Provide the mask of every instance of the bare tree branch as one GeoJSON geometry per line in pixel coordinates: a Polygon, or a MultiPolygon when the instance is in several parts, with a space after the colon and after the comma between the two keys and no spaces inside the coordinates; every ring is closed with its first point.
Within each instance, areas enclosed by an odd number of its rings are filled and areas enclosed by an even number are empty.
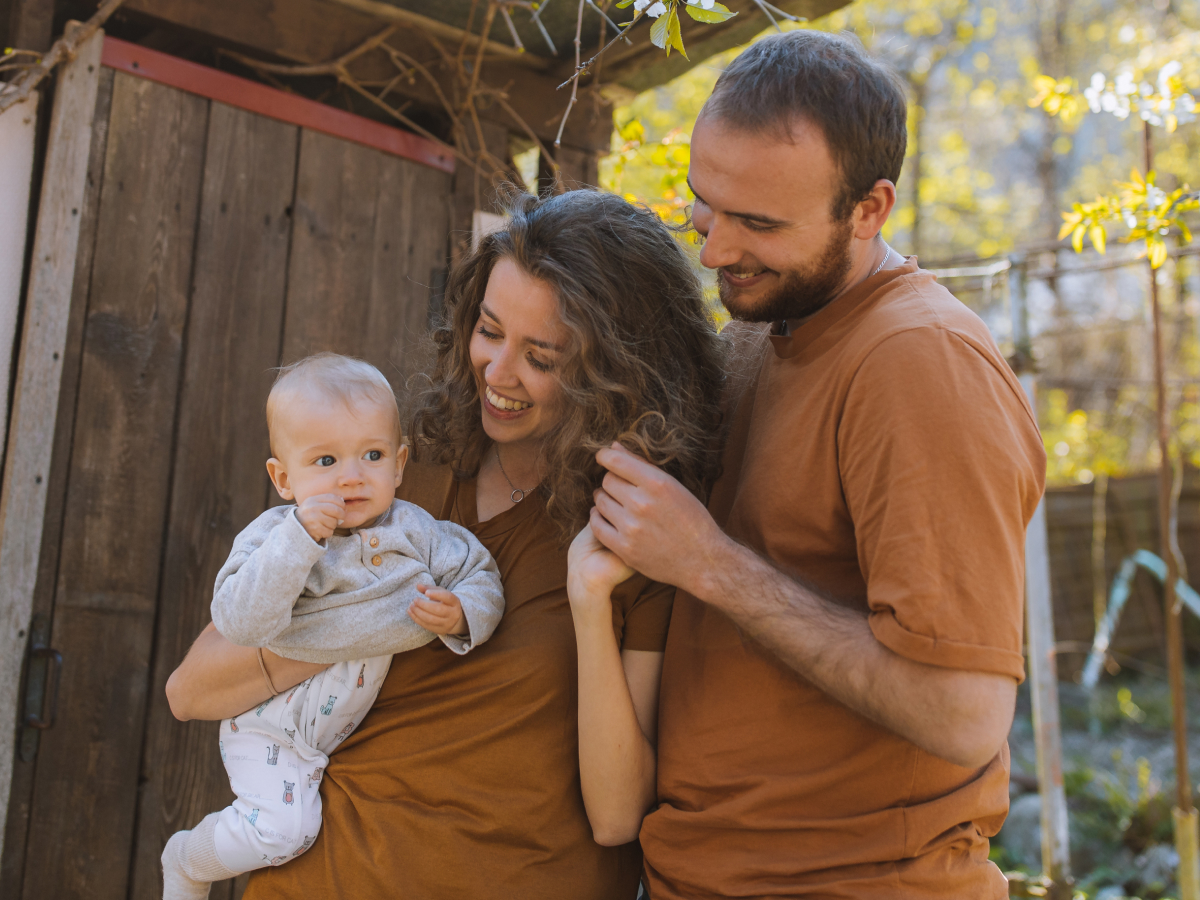
{"type": "MultiPolygon", "coordinates": [[[[11,89],[0,95],[0,113],[25,100],[34,89],[60,63],[73,58],[78,47],[92,36],[101,26],[122,4],[125,0],[104,0],[95,14],[83,24],[71,29],[52,45],[50,49],[34,67],[26,69],[10,83],[11,89]]],[[[30,51],[16,51],[26,55],[30,51]]]]}
{"type": "Polygon", "coordinates": [[[556,148],[561,146],[561,138],[568,118],[577,99],[578,80],[581,74],[581,69],[580,65],[583,13],[585,6],[586,0],[579,0],[576,31],[574,40],[575,54],[575,66],[576,70],[572,80],[572,89],[570,98],[562,119],[554,142],[556,148]]]}

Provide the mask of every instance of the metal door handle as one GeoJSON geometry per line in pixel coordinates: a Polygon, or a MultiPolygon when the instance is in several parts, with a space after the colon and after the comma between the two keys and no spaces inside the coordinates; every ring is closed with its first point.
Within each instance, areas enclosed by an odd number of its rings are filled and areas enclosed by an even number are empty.
{"type": "Polygon", "coordinates": [[[53,727],[56,718],[62,661],[62,654],[54,648],[38,645],[31,647],[29,652],[30,666],[26,694],[26,714],[23,721],[27,727],[43,730],[53,727]],[[50,669],[53,669],[53,690],[50,696],[47,715],[46,691],[47,683],[50,679],[50,669]],[[43,667],[36,667],[34,663],[40,659],[47,660],[43,667]],[[40,678],[35,677],[37,668],[41,668],[40,678]]]}

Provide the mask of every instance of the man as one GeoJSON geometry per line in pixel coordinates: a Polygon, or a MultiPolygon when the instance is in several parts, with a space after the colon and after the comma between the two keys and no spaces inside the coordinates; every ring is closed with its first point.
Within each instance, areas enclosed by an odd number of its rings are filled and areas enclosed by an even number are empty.
{"type": "Polygon", "coordinates": [[[641,573],[679,587],[666,652],[661,697],[658,755],[659,803],[642,824],[646,882],[652,900],[730,897],[913,898],[1006,898],[1005,878],[987,859],[989,842],[1007,814],[1008,733],[1022,676],[1023,532],[1043,490],[1045,453],[1027,400],[982,322],[916,265],[893,252],[878,235],[892,209],[905,146],[906,103],[900,83],[849,38],[798,30],[764,40],[738,57],[718,82],[694,129],[690,171],[695,227],[706,239],[700,259],[719,273],[721,298],[736,322],[727,449],[707,510],[679,484],[618,446],[597,455],[608,471],[590,520],[597,538],[641,573]]]}

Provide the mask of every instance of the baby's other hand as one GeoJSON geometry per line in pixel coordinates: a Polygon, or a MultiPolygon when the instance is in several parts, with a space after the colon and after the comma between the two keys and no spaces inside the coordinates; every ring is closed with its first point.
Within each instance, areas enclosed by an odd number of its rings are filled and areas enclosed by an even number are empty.
{"type": "Polygon", "coordinates": [[[319,542],[331,536],[344,520],[345,514],[345,506],[343,498],[336,494],[331,493],[311,496],[297,506],[297,519],[314,541],[319,542]]]}
{"type": "Polygon", "coordinates": [[[452,592],[431,585],[418,585],[417,590],[425,596],[414,601],[410,606],[409,615],[418,624],[429,631],[439,635],[467,636],[469,632],[460,601],[452,592]]]}

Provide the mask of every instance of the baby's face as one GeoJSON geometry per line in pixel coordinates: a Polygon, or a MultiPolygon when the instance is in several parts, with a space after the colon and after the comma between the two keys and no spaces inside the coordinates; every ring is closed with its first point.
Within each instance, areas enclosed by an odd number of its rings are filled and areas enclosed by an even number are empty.
{"type": "Polygon", "coordinates": [[[401,480],[408,449],[397,444],[395,413],[382,405],[364,401],[351,406],[335,398],[308,392],[292,396],[283,403],[276,416],[274,442],[278,457],[268,462],[268,469],[281,496],[299,504],[316,495],[337,495],[345,503],[345,518],[341,527],[350,530],[372,521],[388,509],[401,480]]]}

